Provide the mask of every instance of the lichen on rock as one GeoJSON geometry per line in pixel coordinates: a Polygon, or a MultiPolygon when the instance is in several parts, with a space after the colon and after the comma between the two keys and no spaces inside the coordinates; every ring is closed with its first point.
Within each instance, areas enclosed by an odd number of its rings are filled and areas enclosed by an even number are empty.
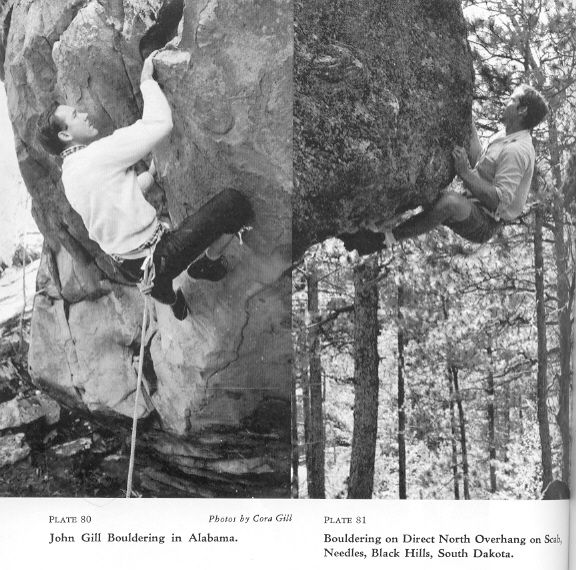
{"type": "Polygon", "coordinates": [[[454,176],[450,154],[454,144],[462,144],[469,138],[473,80],[472,60],[466,37],[466,28],[459,0],[361,0],[353,3],[343,0],[319,0],[315,2],[295,1],[295,82],[293,246],[296,257],[314,243],[345,232],[354,232],[375,216],[385,222],[399,213],[418,206],[431,204],[454,176]]]}

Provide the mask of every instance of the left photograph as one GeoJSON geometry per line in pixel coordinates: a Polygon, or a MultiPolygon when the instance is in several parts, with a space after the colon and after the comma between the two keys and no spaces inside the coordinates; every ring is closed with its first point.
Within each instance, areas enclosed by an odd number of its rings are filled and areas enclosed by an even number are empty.
{"type": "Polygon", "coordinates": [[[8,0],[0,5],[0,121],[2,136],[0,287],[0,496],[121,497],[290,497],[291,278],[292,114],[292,3],[288,0],[233,2],[179,0],[67,1],[8,0]]]}

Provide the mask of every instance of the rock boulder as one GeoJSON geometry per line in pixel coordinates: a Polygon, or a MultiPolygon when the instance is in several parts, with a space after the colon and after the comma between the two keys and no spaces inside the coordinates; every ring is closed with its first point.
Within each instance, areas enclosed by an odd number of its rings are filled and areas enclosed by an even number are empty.
{"type": "MultiPolygon", "coordinates": [[[[195,282],[186,275],[179,277],[191,314],[182,324],[174,319],[169,308],[153,302],[143,370],[151,398],[138,403],[139,416],[154,416],[153,427],[170,438],[192,439],[226,434],[228,442],[248,431],[254,440],[249,452],[255,464],[284,446],[289,432],[290,332],[290,279],[285,273],[291,259],[292,119],[292,11],[290,0],[230,2],[187,0],[174,38],[156,56],[156,75],[171,105],[175,127],[169,139],[153,152],[159,180],[147,198],[175,225],[225,187],[232,186],[250,197],[256,216],[253,230],[226,250],[231,272],[221,283],[195,282]]],[[[59,159],[45,155],[34,140],[35,120],[53,99],[88,112],[103,135],[133,122],[141,116],[139,41],[156,22],[162,0],[5,0],[0,3],[0,57],[21,171],[33,201],[33,213],[45,240],[33,318],[29,362],[34,381],[63,403],[103,416],[130,416],[133,408],[143,302],[138,290],[126,284],[109,258],[89,238],[81,220],[67,202],[59,180],[59,159]]],[[[276,484],[288,491],[288,463],[276,473],[276,484]]],[[[171,454],[165,437],[155,439],[157,452],[171,454]]],[[[220,449],[222,462],[228,460],[234,444],[220,449]]]]}
{"type": "Polygon", "coordinates": [[[466,27],[459,0],[318,0],[314,2],[295,1],[294,207],[293,212],[293,244],[295,256],[299,256],[310,245],[345,232],[354,232],[372,222],[384,222],[407,210],[432,203],[454,175],[450,153],[454,145],[466,143],[470,129],[473,79],[472,57],[466,39],[466,27]]]}
{"type": "Polygon", "coordinates": [[[60,406],[53,400],[42,393],[24,398],[14,398],[0,404],[0,431],[10,429],[19,428],[32,423],[38,420],[43,419],[48,426],[58,423],[60,419],[60,406]]]}
{"type": "Polygon", "coordinates": [[[27,458],[30,454],[31,450],[28,444],[25,440],[25,436],[21,433],[0,436],[0,468],[10,465],[12,465],[27,458]]]}

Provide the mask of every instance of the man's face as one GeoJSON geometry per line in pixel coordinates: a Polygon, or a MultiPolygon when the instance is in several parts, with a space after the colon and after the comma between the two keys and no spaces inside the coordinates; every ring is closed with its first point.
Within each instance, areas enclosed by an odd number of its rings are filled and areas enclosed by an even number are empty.
{"type": "Polygon", "coordinates": [[[65,127],[61,132],[61,137],[67,142],[71,142],[81,144],[86,144],[94,140],[98,134],[98,130],[89,121],[87,113],[81,113],[71,106],[61,105],[56,110],[54,115],[65,127]]]}
{"type": "Polygon", "coordinates": [[[506,125],[521,123],[525,114],[526,107],[520,107],[520,98],[523,94],[523,89],[517,88],[512,93],[504,109],[502,117],[502,122],[506,125]]]}

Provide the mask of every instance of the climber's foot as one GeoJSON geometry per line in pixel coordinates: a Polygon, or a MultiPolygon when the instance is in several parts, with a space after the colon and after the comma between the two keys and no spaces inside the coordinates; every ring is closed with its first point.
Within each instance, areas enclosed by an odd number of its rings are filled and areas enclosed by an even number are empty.
{"type": "Polygon", "coordinates": [[[365,229],[362,229],[354,233],[343,233],[338,236],[343,242],[346,249],[349,251],[356,249],[360,256],[367,255],[385,249],[390,248],[397,242],[391,231],[381,232],[372,232],[365,229]]]}
{"type": "Polygon", "coordinates": [[[151,296],[158,301],[163,304],[169,305],[173,305],[177,300],[172,284],[172,280],[165,277],[157,276],[154,281],[154,285],[151,292],[151,296]]]}
{"type": "Polygon", "coordinates": [[[188,275],[194,279],[199,280],[218,281],[224,278],[228,272],[228,263],[225,257],[221,256],[214,260],[210,259],[205,253],[201,258],[192,263],[187,270],[188,275]]]}
{"type": "Polygon", "coordinates": [[[184,320],[188,314],[188,308],[183,294],[181,289],[177,289],[175,295],[176,299],[174,303],[170,305],[175,318],[180,321],[184,320]]]}
{"type": "Polygon", "coordinates": [[[343,242],[345,247],[348,251],[357,250],[359,255],[367,255],[385,248],[385,235],[382,233],[376,233],[366,230],[360,230],[355,233],[345,233],[338,236],[343,242]]]}

